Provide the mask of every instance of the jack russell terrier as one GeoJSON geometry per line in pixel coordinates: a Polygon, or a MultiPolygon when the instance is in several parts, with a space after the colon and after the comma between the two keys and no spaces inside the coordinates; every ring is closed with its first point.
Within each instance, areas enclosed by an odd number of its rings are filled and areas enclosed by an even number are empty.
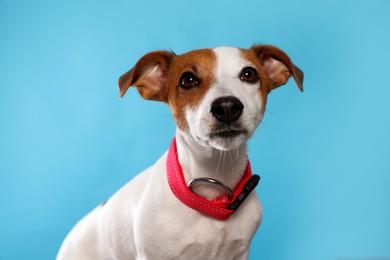
{"type": "Polygon", "coordinates": [[[141,173],[117,192],[106,202],[97,207],[77,224],[65,239],[56,259],[88,260],[112,259],[247,259],[251,240],[260,224],[262,216],[262,207],[254,189],[260,177],[252,174],[247,154],[247,142],[263,118],[268,94],[274,89],[285,84],[291,75],[302,92],[303,90],[303,72],[291,62],[290,58],[278,48],[268,45],[256,45],[248,49],[229,47],[196,50],[180,55],[165,51],[157,51],[146,54],[136,63],[135,67],[120,77],[119,82],[120,97],[124,96],[130,86],[136,86],[139,93],[145,99],[165,102],[171,108],[177,127],[177,131],[170,148],[155,164],[141,173]]]}

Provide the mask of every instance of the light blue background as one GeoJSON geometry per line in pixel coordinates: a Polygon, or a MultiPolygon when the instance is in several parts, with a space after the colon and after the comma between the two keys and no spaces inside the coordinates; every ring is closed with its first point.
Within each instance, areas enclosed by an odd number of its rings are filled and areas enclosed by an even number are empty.
{"type": "Polygon", "coordinates": [[[107,198],[140,171],[154,162],[168,147],[175,129],[169,110],[164,104],[143,101],[133,88],[122,100],[118,98],[117,78],[131,67],[144,54],[155,49],[166,49],[181,53],[197,48],[225,45],[248,47],[254,43],[274,44],[284,50],[305,73],[305,91],[302,95],[292,81],[271,94],[264,122],[250,143],[250,156],[254,171],[262,175],[262,181],[257,190],[264,206],[263,222],[253,241],[250,259],[280,260],[355,259],[390,259],[390,88],[388,78],[390,74],[390,1],[379,1],[175,1],[14,1],[0,0],[0,259],[53,259],[64,237],[77,220],[107,198]]]}

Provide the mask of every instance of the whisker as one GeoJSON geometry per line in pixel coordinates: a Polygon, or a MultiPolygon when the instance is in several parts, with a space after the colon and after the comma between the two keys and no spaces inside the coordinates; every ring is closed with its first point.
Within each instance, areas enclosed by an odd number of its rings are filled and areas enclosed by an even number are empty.
{"type": "Polygon", "coordinates": [[[232,166],[231,164],[231,174],[233,174],[233,169],[234,163],[232,155],[230,150],[228,150],[231,162],[232,166]]]}
{"type": "Polygon", "coordinates": [[[195,120],[199,122],[203,121],[207,121],[207,119],[205,118],[202,118],[195,120]]]}
{"type": "Polygon", "coordinates": [[[268,113],[274,118],[278,120],[279,120],[277,116],[270,111],[270,110],[266,108],[265,111],[268,113]]]}
{"type": "Polygon", "coordinates": [[[227,153],[223,152],[224,157],[223,160],[223,172],[225,172],[225,164],[226,158],[226,154],[227,153]]]}
{"type": "Polygon", "coordinates": [[[164,118],[169,117],[173,117],[173,115],[171,114],[167,115],[161,115],[157,117],[164,118]]]}
{"type": "Polygon", "coordinates": [[[262,121],[259,123],[264,126],[265,129],[269,132],[271,132],[269,128],[268,129],[267,125],[262,121]]]}
{"type": "Polygon", "coordinates": [[[252,120],[253,119],[259,122],[260,124],[260,122],[262,119],[263,118],[255,117],[252,116],[252,120]]]}
{"type": "Polygon", "coordinates": [[[169,120],[166,126],[165,130],[166,130],[173,124],[175,124],[175,122],[173,118],[170,119],[172,120],[169,120]]]}
{"type": "Polygon", "coordinates": [[[219,156],[220,154],[219,159],[217,169],[216,177],[218,177],[220,164],[221,163],[222,155],[223,152],[219,150],[219,156]]]}

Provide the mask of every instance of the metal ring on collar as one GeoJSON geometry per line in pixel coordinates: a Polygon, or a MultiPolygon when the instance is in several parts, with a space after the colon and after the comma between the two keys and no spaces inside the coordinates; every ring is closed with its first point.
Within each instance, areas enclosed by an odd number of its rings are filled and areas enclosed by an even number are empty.
{"type": "Polygon", "coordinates": [[[215,185],[222,189],[228,194],[228,198],[229,200],[232,199],[233,195],[233,192],[230,187],[218,180],[210,178],[195,178],[197,179],[193,179],[188,182],[188,186],[191,191],[195,193],[192,189],[192,187],[194,184],[201,183],[201,182],[215,185]]]}

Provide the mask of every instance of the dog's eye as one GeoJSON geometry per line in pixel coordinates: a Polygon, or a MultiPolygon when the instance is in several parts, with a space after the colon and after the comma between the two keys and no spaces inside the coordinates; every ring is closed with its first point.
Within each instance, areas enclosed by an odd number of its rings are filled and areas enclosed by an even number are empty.
{"type": "Polygon", "coordinates": [[[250,83],[255,83],[259,80],[259,76],[257,70],[252,67],[246,67],[241,71],[240,78],[241,80],[250,83]]]}
{"type": "Polygon", "coordinates": [[[185,72],[181,77],[179,81],[179,86],[185,89],[187,89],[195,87],[199,85],[199,81],[198,79],[193,73],[189,72],[185,72]]]}

